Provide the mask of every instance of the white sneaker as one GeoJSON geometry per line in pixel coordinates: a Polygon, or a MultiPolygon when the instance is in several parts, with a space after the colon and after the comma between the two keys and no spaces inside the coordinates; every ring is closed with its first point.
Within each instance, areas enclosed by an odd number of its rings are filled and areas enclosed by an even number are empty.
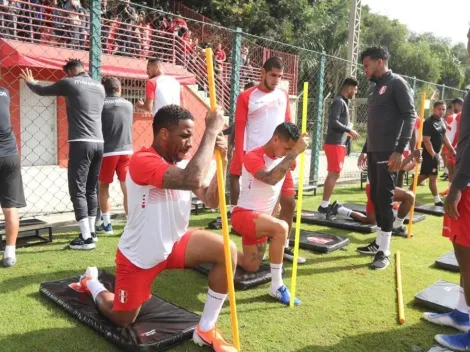
{"type": "MultiPolygon", "coordinates": [[[[294,260],[294,253],[292,249],[287,247],[285,247],[284,250],[284,259],[289,260],[287,261],[293,262],[294,260]]],[[[304,264],[306,261],[306,259],[300,256],[298,256],[297,264],[304,264]]]]}
{"type": "Polygon", "coordinates": [[[94,267],[87,267],[86,271],[85,271],[84,275],[82,275],[83,278],[87,278],[93,280],[97,280],[98,278],[98,271],[97,267],[93,266],[94,267]]]}

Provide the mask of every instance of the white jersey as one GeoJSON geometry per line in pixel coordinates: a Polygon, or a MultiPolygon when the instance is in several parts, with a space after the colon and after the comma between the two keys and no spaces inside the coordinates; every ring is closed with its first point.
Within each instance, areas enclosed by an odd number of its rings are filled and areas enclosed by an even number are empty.
{"type": "Polygon", "coordinates": [[[280,158],[273,159],[265,153],[264,147],[259,147],[249,152],[244,156],[241,180],[241,187],[240,194],[237,206],[241,208],[255,211],[271,215],[278,200],[284,180],[284,178],[275,185],[273,186],[256,179],[254,175],[260,170],[265,168],[270,171],[284,159],[280,158]]]}
{"type": "Polygon", "coordinates": [[[171,253],[173,246],[187,232],[191,208],[191,191],[162,189],[163,178],[166,171],[172,164],[167,163],[151,146],[150,148],[143,148],[132,156],[129,165],[129,172],[126,182],[128,193],[128,205],[129,213],[126,226],[119,242],[119,250],[128,260],[138,267],[144,269],[152,268],[165,260],[171,253]]]}
{"type": "Polygon", "coordinates": [[[167,105],[175,104],[179,106],[181,103],[181,87],[179,82],[174,78],[170,76],[164,75],[160,75],[148,80],[146,86],[146,99],[154,101],[153,108],[153,115],[155,115],[158,110],[167,105]]]}

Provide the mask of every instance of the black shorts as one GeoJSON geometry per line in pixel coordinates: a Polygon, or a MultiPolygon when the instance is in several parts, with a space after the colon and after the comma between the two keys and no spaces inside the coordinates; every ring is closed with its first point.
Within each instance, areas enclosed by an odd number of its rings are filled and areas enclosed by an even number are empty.
{"type": "Polygon", "coordinates": [[[21,172],[20,159],[19,155],[0,158],[0,203],[2,208],[19,208],[26,207],[22,177],[21,172]]]}
{"type": "Polygon", "coordinates": [[[437,175],[439,170],[438,159],[434,158],[432,158],[429,154],[423,153],[423,160],[421,166],[420,175],[431,176],[437,175]]]}

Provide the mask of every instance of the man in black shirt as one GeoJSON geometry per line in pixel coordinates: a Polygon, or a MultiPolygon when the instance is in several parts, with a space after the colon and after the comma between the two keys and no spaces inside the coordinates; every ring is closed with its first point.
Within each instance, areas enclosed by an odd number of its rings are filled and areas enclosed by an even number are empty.
{"type": "Polygon", "coordinates": [[[379,232],[375,241],[364,247],[356,248],[359,253],[375,256],[370,268],[377,270],[384,269],[389,265],[390,243],[394,219],[393,204],[396,176],[401,167],[403,160],[403,153],[411,138],[416,117],[413,93],[412,89],[402,77],[391,72],[388,68],[389,53],[387,49],[382,47],[372,47],[365,50],[361,55],[365,75],[375,84],[371,89],[368,98],[367,140],[363,151],[368,154],[361,154],[358,164],[365,167],[366,160],[372,201],[376,210],[377,225],[379,232]]]}
{"type": "Polygon", "coordinates": [[[5,219],[5,223],[6,245],[3,257],[2,263],[4,267],[9,267],[15,265],[16,261],[16,255],[15,251],[16,241],[19,229],[19,225],[18,208],[26,207],[20,164],[20,158],[10,119],[10,94],[8,90],[4,88],[0,88],[0,203],[5,219]]]}
{"type": "MultiPolygon", "coordinates": [[[[423,127],[423,142],[424,146],[423,155],[423,161],[421,165],[421,170],[418,179],[418,185],[429,177],[429,187],[434,199],[435,206],[443,206],[443,203],[438,194],[437,179],[439,164],[440,154],[443,144],[448,148],[450,155],[455,155],[455,151],[446,134],[447,125],[443,119],[446,112],[446,106],[444,101],[436,101],[433,106],[433,115],[425,120],[423,127]]],[[[411,185],[409,189],[413,189],[411,185]]]]}
{"type": "Polygon", "coordinates": [[[333,100],[329,116],[327,134],[325,139],[324,150],[327,158],[328,166],[328,174],[324,184],[323,199],[318,209],[321,214],[327,214],[330,206],[330,198],[336,183],[340,176],[347,150],[346,145],[348,134],[355,140],[359,139],[360,135],[352,129],[349,123],[349,108],[348,103],[351,98],[352,100],[357,92],[358,81],[353,78],[347,78],[343,83],[341,91],[333,100]]]}
{"type": "Polygon", "coordinates": [[[72,201],[76,219],[80,227],[81,233],[78,238],[70,243],[70,249],[88,250],[94,249],[97,238],[95,230],[95,220],[97,212],[97,195],[96,191],[103,150],[103,139],[101,119],[105,95],[104,89],[101,83],[94,80],[85,72],[83,64],[80,60],[71,59],[63,67],[67,76],[51,85],[43,86],[37,84],[30,69],[22,70],[20,75],[25,81],[30,89],[35,93],[41,96],[65,96],[67,114],[69,151],[68,174],[69,193],[72,201]]]}

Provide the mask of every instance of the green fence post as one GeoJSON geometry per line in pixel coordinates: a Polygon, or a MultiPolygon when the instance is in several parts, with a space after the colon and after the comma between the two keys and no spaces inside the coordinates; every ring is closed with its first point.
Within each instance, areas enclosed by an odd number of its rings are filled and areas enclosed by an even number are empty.
{"type": "Polygon", "coordinates": [[[233,31],[232,56],[232,65],[231,82],[230,103],[229,120],[231,125],[233,123],[235,114],[236,102],[240,89],[240,76],[241,56],[242,34],[242,28],[238,28],[233,31]]]}
{"type": "Polygon", "coordinates": [[[101,0],[90,0],[90,32],[89,43],[90,47],[89,54],[89,70],[90,76],[94,79],[99,81],[101,78],[101,0]]]}
{"type": "Polygon", "coordinates": [[[310,182],[316,185],[318,182],[318,177],[320,160],[320,155],[322,135],[322,127],[324,84],[325,69],[326,63],[326,59],[325,52],[321,53],[320,65],[320,69],[318,73],[317,84],[316,90],[317,92],[315,112],[316,117],[314,127],[312,130],[312,136],[311,140],[312,148],[311,152],[310,175],[310,182]]]}
{"type": "Polygon", "coordinates": [[[445,89],[446,87],[444,83],[442,86],[442,89],[441,100],[444,100],[445,98],[445,89]]]}

